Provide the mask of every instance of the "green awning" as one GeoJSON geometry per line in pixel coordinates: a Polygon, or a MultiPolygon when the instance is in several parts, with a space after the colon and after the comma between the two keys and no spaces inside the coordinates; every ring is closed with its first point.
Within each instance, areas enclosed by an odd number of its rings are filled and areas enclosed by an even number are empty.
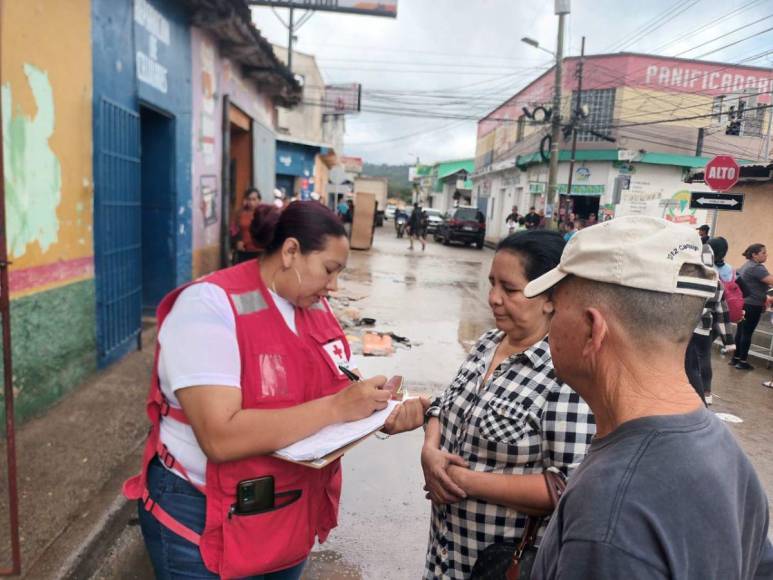
{"type": "MultiPolygon", "coordinates": [[[[642,155],[641,159],[637,159],[634,163],[643,163],[659,165],[669,165],[690,168],[697,168],[704,167],[713,157],[700,157],[667,153],[647,152],[642,155]]],[[[575,161],[618,161],[618,149],[600,149],[598,150],[577,150],[575,156],[575,161]]],[[[522,170],[531,165],[543,163],[540,153],[537,151],[532,153],[518,156],[516,164],[522,170]]],[[[571,160],[571,150],[559,150],[559,162],[571,160]]],[[[749,161],[738,159],[738,164],[750,163],[749,161]]]]}

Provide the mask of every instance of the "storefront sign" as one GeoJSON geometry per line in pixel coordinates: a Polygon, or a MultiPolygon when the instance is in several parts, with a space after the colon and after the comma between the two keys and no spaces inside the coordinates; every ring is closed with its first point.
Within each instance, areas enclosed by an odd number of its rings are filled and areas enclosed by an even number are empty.
{"type": "Polygon", "coordinates": [[[546,187],[545,183],[541,182],[529,182],[529,193],[533,195],[540,194],[544,194],[546,187]]]}
{"type": "Polygon", "coordinates": [[[579,167],[575,172],[575,180],[578,182],[587,182],[590,178],[591,174],[591,170],[586,167],[579,167]]]}
{"type": "MultiPolygon", "coordinates": [[[[605,190],[605,185],[576,184],[574,182],[572,185],[571,195],[578,195],[599,196],[604,194],[605,190]]],[[[567,194],[568,190],[568,184],[558,184],[557,189],[559,194],[567,194]]]]}
{"type": "MultiPolygon", "coordinates": [[[[166,94],[168,89],[168,69],[160,62],[158,42],[170,47],[170,26],[168,20],[146,0],[135,0],[134,11],[134,19],[136,24],[147,32],[147,53],[139,48],[136,52],[136,67],[138,80],[166,94]]],[[[142,46],[141,42],[137,38],[137,47],[142,46]]]]}
{"type": "Polygon", "coordinates": [[[286,7],[303,9],[361,14],[375,16],[380,16],[396,18],[397,14],[397,10],[398,0],[381,0],[378,2],[368,2],[357,0],[248,0],[247,4],[254,5],[260,5],[278,7],[286,7]]]}

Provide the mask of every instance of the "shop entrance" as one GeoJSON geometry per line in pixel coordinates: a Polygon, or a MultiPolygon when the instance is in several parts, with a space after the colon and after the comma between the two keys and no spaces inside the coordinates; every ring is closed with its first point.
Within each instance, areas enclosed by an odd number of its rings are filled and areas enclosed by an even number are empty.
{"type": "Polygon", "coordinates": [[[163,297],[175,287],[175,198],[175,159],[174,118],[143,105],[140,109],[141,169],[141,217],[142,305],[144,313],[153,313],[163,297]]]}
{"type": "Polygon", "coordinates": [[[577,217],[577,218],[587,220],[592,213],[598,217],[599,206],[600,202],[600,196],[584,196],[572,195],[571,199],[573,203],[573,210],[577,217]]]}

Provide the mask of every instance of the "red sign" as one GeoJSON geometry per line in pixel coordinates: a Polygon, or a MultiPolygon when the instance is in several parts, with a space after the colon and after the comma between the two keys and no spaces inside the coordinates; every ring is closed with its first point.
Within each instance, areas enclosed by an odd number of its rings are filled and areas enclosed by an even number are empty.
{"type": "Polygon", "coordinates": [[[724,191],[729,189],[735,185],[738,180],[740,172],[740,168],[736,162],[732,157],[725,155],[720,155],[713,158],[705,167],[704,180],[707,186],[716,191],[724,191]]]}

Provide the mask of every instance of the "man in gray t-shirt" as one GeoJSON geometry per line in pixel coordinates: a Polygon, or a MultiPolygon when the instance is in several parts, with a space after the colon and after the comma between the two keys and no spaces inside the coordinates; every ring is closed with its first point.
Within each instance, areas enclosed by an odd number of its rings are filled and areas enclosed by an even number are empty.
{"type": "Polygon", "coordinates": [[[724,424],[704,407],[692,413],[646,417],[626,422],[610,434],[594,441],[586,458],[572,476],[571,482],[553,518],[539,551],[552,558],[540,558],[533,578],[619,580],[624,580],[773,578],[771,546],[766,537],[768,526],[768,509],[766,497],[750,463],[724,424]]]}
{"type": "Polygon", "coordinates": [[[558,268],[529,283],[523,292],[528,298],[550,291],[553,314],[550,330],[550,347],[557,376],[578,392],[593,410],[598,432],[584,461],[573,474],[538,550],[532,580],[623,580],[656,579],[703,580],[746,580],[773,578],[773,547],[768,538],[768,500],[751,464],[725,425],[704,407],[684,375],[685,349],[706,300],[716,289],[716,272],[702,264],[700,238],[687,228],[656,218],[636,216],[619,218],[578,232],[566,247],[558,268]]]}

